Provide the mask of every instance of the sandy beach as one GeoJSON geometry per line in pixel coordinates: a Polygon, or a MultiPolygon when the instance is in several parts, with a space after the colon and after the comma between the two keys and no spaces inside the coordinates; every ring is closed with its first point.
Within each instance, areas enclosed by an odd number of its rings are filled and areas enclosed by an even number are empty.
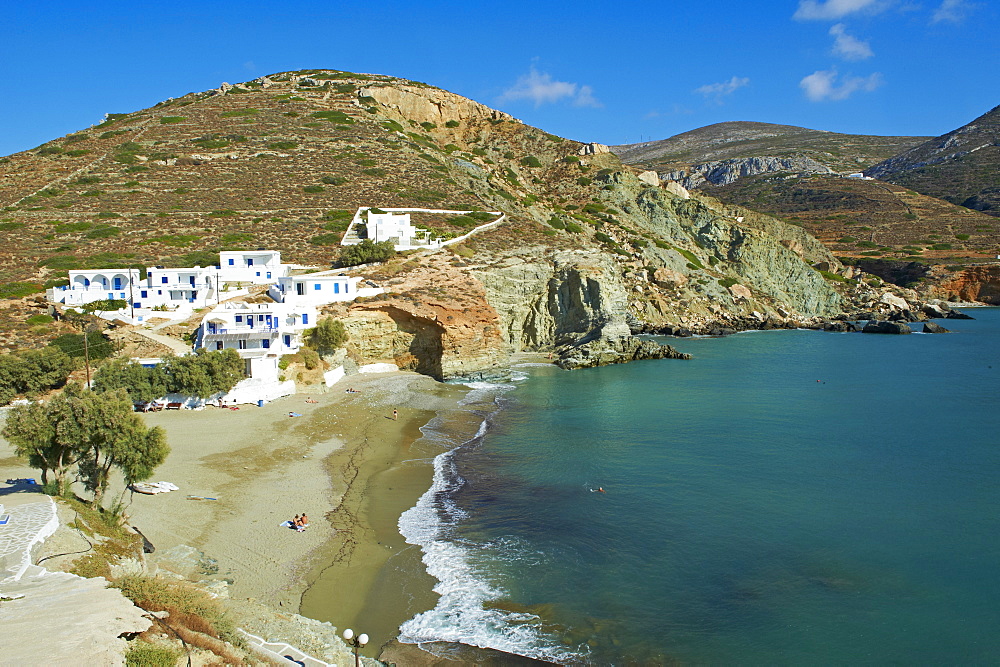
{"type": "MultiPolygon", "coordinates": [[[[322,393],[299,394],[259,407],[162,412],[144,415],[149,424],[164,427],[172,452],[151,481],[167,480],[179,486],[179,491],[155,495],[127,494],[129,520],[156,546],[153,563],[199,582],[227,581],[230,599],[264,603],[273,608],[302,614],[339,627],[356,627],[372,636],[366,654],[373,656],[394,637],[399,624],[415,612],[434,606],[433,581],[423,570],[419,550],[403,543],[395,522],[430,486],[433,456],[441,451],[422,442],[420,428],[440,412],[453,411],[468,388],[441,384],[414,372],[350,376],[322,393]],[[279,524],[305,511],[311,526],[301,534],[279,524]]],[[[18,461],[7,443],[0,441],[0,477],[39,477],[39,472],[18,461]]],[[[108,493],[117,495],[123,489],[119,483],[108,493]]]]}

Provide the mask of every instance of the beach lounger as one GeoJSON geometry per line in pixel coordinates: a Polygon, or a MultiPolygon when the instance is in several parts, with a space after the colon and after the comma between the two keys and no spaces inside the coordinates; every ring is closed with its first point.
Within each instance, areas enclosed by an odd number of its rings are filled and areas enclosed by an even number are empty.
{"type": "Polygon", "coordinates": [[[178,402],[171,402],[166,405],[166,409],[169,410],[180,410],[182,406],[182,403],[178,402]]]}
{"type": "Polygon", "coordinates": [[[9,523],[10,519],[10,515],[8,514],[2,514],[4,515],[0,515],[0,526],[6,525],[9,523]]]}

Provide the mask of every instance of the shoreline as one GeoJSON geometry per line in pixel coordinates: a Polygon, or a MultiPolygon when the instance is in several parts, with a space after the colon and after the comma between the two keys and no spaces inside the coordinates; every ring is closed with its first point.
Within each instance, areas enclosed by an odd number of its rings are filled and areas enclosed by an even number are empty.
{"type": "MultiPolygon", "coordinates": [[[[401,623],[437,605],[436,579],[426,572],[421,547],[405,543],[397,522],[433,484],[433,458],[472,436],[482,419],[461,404],[472,390],[464,384],[446,384],[413,372],[351,375],[329,388],[313,386],[260,407],[244,407],[237,411],[215,408],[143,414],[147,424],[164,427],[172,451],[150,481],[169,480],[180,489],[152,496],[125,493],[127,521],[140,530],[157,549],[147,557],[152,574],[162,569],[196,582],[227,598],[239,617],[262,605],[276,612],[299,615],[335,626],[338,635],[347,627],[369,634],[371,641],[362,654],[376,658],[385,647],[396,646],[401,623]],[[301,534],[281,527],[280,523],[305,510],[312,526],[301,534]]],[[[0,441],[0,475],[38,477],[39,472],[14,459],[8,443],[0,441]]],[[[549,362],[543,354],[515,355],[510,364],[549,362]]],[[[107,506],[123,491],[121,480],[113,480],[106,499],[107,506]]],[[[412,645],[407,654],[417,651],[431,661],[437,658],[412,645]]],[[[69,556],[59,566],[69,566],[69,556]]]]}

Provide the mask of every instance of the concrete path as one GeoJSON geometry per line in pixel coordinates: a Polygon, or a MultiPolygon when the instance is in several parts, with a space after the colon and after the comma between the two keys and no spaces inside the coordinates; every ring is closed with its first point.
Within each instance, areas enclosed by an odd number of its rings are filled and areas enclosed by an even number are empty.
{"type": "Polygon", "coordinates": [[[171,337],[140,328],[135,328],[134,332],[169,348],[179,356],[186,355],[192,352],[191,346],[183,342],[171,337]]]}
{"type": "Polygon", "coordinates": [[[0,582],[20,579],[31,563],[31,554],[33,547],[55,532],[59,525],[55,504],[51,498],[42,496],[44,500],[34,500],[39,496],[33,493],[16,499],[12,496],[3,496],[7,507],[1,514],[8,514],[10,518],[6,525],[0,526],[0,582]],[[17,502],[29,498],[34,502],[17,502]]]}
{"type": "Polygon", "coordinates": [[[281,665],[286,664],[299,665],[305,667],[336,667],[336,665],[314,658],[287,643],[268,641],[247,632],[242,629],[238,630],[246,639],[248,644],[255,653],[272,660],[281,665]]]}
{"type": "Polygon", "coordinates": [[[125,641],[119,638],[120,634],[142,632],[153,624],[144,613],[116,589],[107,588],[107,581],[102,578],[87,579],[65,572],[52,572],[31,563],[33,548],[53,534],[60,524],[53,499],[37,493],[10,492],[17,487],[9,487],[1,497],[5,506],[1,514],[9,514],[10,520],[0,528],[0,665],[78,665],[83,664],[106,665],[124,664],[125,641]]]}

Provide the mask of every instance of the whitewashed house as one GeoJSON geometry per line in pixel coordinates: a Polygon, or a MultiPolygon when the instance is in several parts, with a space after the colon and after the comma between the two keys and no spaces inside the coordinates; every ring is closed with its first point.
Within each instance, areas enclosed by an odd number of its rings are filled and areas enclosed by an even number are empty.
{"type": "Polygon", "coordinates": [[[218,267],[224,281],[233,282],[249,282],[255,284],[268,284],[288,273],[290,269],[290,265],[281,264],[280,251],[258,250],[256,251],[225,251],[220,253],[220,263],[218,267]]]}
{"type": "Polygon", "coordinates": [[[471,235],[502,223],[507,217],[501,212],[488,212],[492,215],[498,216],[496,220],[478,226],[461,236],[449,239],[434,235],[430,230],[416,227],[411,222],[410,213],[414,212],[453,215],[469,214],[474,211],[466,211],[443,209],[408,208],[374,209],[381,212],[375,213],[370,207],[360,207],[355,214],[340,244],[344,246],[359,244],[366,238],[376,242],[391,241],[397,251],[412,249],[434,249],[460,242],[471,235]]]}
{"type": "Polygon", "coordinates": [[[146,281],[140,281],[140,269],[100,269],[98,270],[79,270],[69,271],[69,285],[60,287],[50,288],[47,292],[47,298],[51,301],[72,306],[77,306],[101,300],[129,300],[146,281]]]}
{"type": "Polygon", "coordinates": [[[219,305],[204,317],[195,347],[203,347],[209,350],[235,349],[246,362],[245,374],[258,380],[277,383],[280,374],[278,364],[281,355],[298,353],[303,343],[302,332],[316,325],[317,313],[315,306],[272,303],[255,304],[238,302],[228,302],[219,305]]]}
{"type": "Polygon", "coordinates": [[[279,251],[258,250],[254,251],[228,251],[220,253],[219,265],[205,267],[175,268],[149,267],[144,281],[139,279],[140,271],[136,269],[110,269],[69,272],[69,285],[49,289],[46,296],[51,302],[77,306],[105,299],[125,300],[129,311],[138,311],[137,320],[155,310],[166,310],[184,313],[216,303],[223,299],[247,293],[240,286],[250,284],[271,284],[291,271],[291,265],[282,264],[279,251]]]}
{"type": "Polygon", "coordinates": [[[335,302],[350,301],[360,296],[370,296],[384,292],[382,288],[372,286],[362,287],[362,277],[348,276],[337,270],[319,272],[281,277],[269,290],[269,296],[278,303],[322,305],[335,302]]]}

